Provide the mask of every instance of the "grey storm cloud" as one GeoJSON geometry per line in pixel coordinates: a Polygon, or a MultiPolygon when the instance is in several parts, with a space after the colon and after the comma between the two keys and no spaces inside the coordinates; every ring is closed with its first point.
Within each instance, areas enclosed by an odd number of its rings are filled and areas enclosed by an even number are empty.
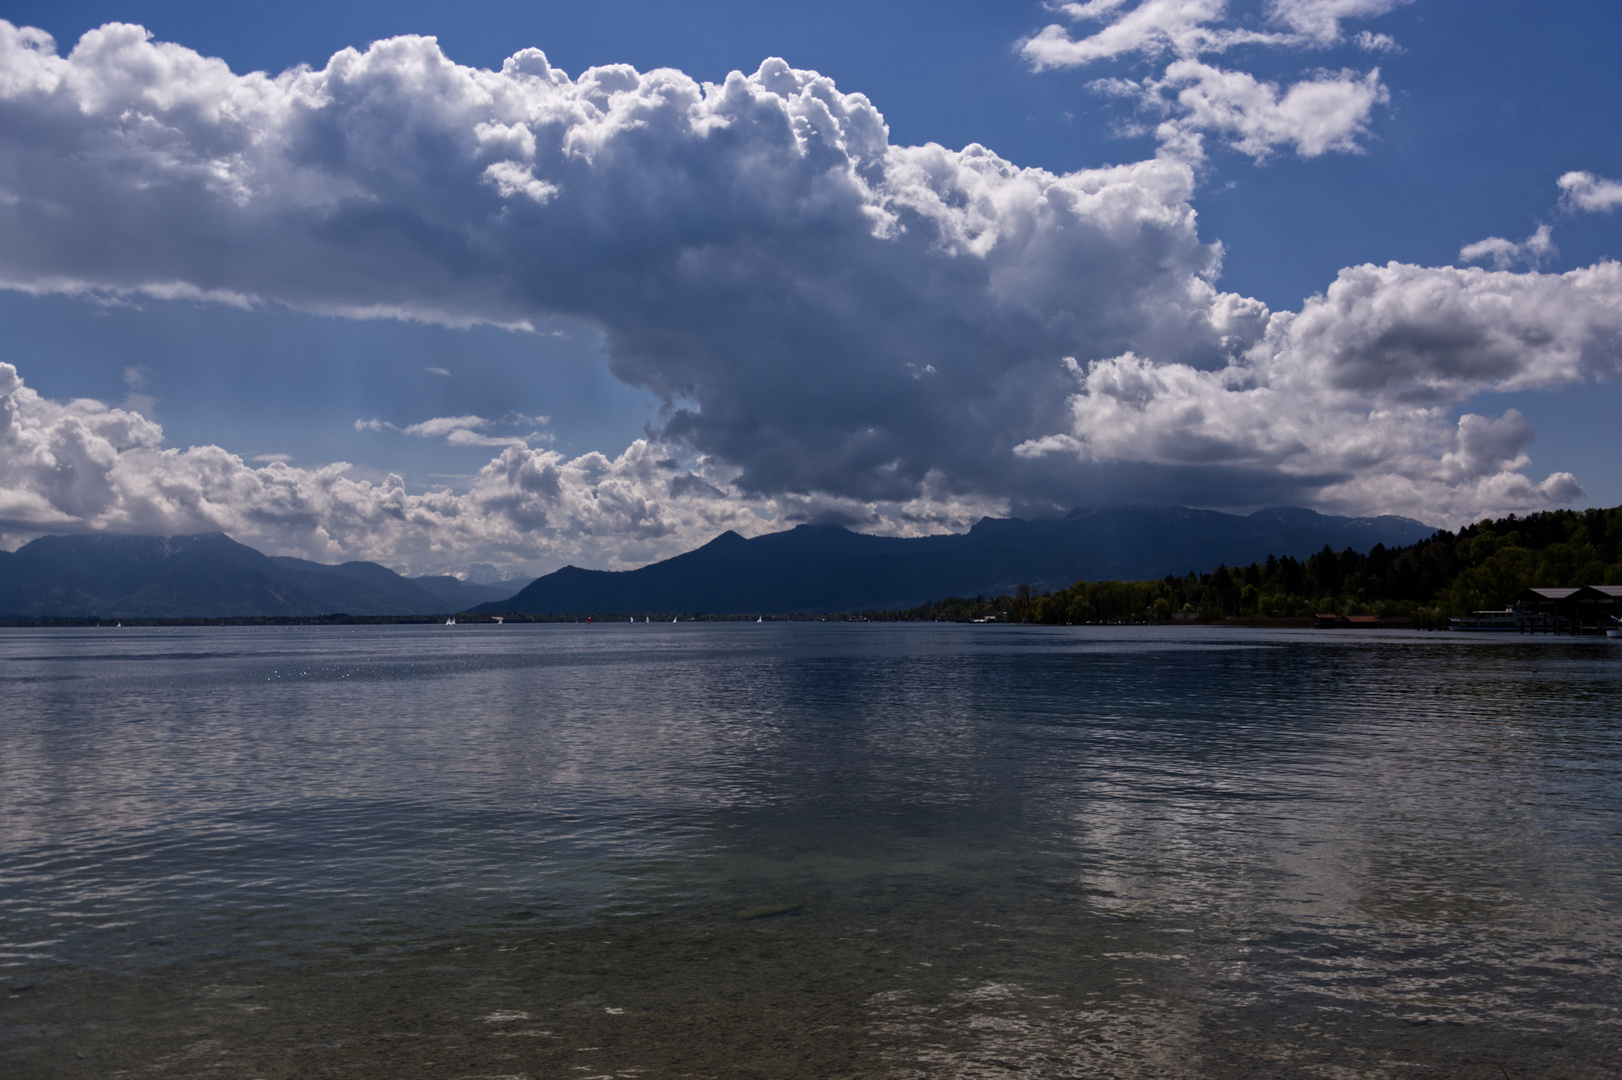
{"type": "MultiPolygon", "coordinates": [[[[660,497],[773,500],[771,514],[955,524],[960,514],[1136,497],[1236,506],[1286,500],[1438,515],[1433,489],[1458,490],[1457,513],[1530,508],[1576,489],[1571,477],[1540,487],[1519,474],[1525,454],[1496,457],[1502,499],[1492,504],[1479,476],[1456,480],[1461,429],[1439,433],[1440,409],[1487,388],[1525,388],[1616,374],[1618,274],[1606,263],[1583,277],[1406,268],[1354,268],[1297,314],[1218,289],[1222,247],[1200,240],[1193,208],[1194,168],[1173,156],[1062,175],[1014,165],[984,147],[895,146],[869,99],[776,59],[712,85],[673,71],[600,66],[571,79],[528,48],[494,72],[453,64],[431,38],[401,37],[337,53],[323,69],[245,74],[132,26],[111,24],[88,34],[64,57],[46,34],[0,22],[0,286],[31,291],[194,299],[251,306],[268,302],[343,316],[534,328],[559,315],[587,319],[603,331],[613,373],[665,402],[664,428],[636,456],[639,477],[674,452],[708,464],[703,480],[647,480],[636,521],[662,523],[660,497]],[[1389,416],[1402,459],[1372,453],[1348,433],[1372,415],[1389,416]],[[1493,297],[1520,289],[1535,307],[1506,321],[1493,297]]],[[[566,461],[515,445],[490,464],[533,524],[566,461]]],[[[734,513],[713,507],[688,520],[696,530],[734,513]]],[[[582,485],[613,463],[574,467],[582,485]]],[[[483,513],[506,505],[488,489],[483,513]]],[[[647,534],[688,537],[660,523],[647,534]]]]}
{"type": "Polygon", "coordinates": [[[669,435],[740,465],[743,491],[809,490],[870,499],[907,498],[935,470],[953,487],[1024,486],[1038,473],[1008,451],[1058,418],[1066,386],[1059,356],[1136,349],[1174,356],[1215,352],[1226,334],[1259,334],[1260,307],[1216,294],[1219,249],[1197,238],[1189,167],[1159,160],[1062,176],[1013,166],[984,148],[891,147],[882,118],[865,97],[771,59],[755,75],[704,86],[676,71],[602,67],[569,81],[533,49],[516,54],[499,73],[453,65],[430,38],[400,38],[337,54],[324,70],[236,77],[223,64],[116,24],[91,33],[64,59],[38,34],[6,28],[1,278],[16,287],[266,300],[337,314],[527,326],[555,313],[588,317],[604,330],[614,373],[670,403],[669,435]]]}

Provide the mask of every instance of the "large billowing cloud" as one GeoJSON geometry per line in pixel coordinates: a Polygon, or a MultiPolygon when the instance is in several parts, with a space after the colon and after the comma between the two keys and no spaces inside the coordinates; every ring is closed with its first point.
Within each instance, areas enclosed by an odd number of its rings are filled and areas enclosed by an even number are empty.
{"type": "Polygon", "coordinates": [[[400,38],[336,55],[324,70],[241,76],[177,46],[151,43],[137,27],[105,26],[61,59],[38,33],[1,30],[0,280],[14,287],[270,300],[340,314],[537,326],[555,313],[588,318],[604,329],[614,372],[671,403],[670,435],[739,465],[743,490],[823,492],[863,499],[910,499],[933,471],[959,488],[1031,488],[1010,448],[1029,434],[1033,409],[1052,420],[1065,386],[1053,358],[1098,344],[1176,355],[1215,350],[1224,334],[1260,332],[1255,316],[1211,287],[1220,251],[1197,238],[1188,167],[1163,160],[1061,176],[1014,166],[982,148],[891,147],[878,111],[819,76],[770,60],[753,76],[706,87],[677,72],[598,67],[570,81],[530,49],[496,73],[453,65],[429,38],[400,38]]]}
{"type": "MultiPolygon", "coordinates": [[[[667,403],[663,431],[618,457],[563,458],[460,416],[420,435],[505,446],[467,492],[416,494],[349,479],[344,469],[250,468],[221,449],[162,450],[154,427],[129,413],[10,394],[37,434],[8,445],[2,527],[13,534],[55,528],[244,528],[313,554],[364,554],[422,566],[439,550],[615,565],[662,555],[731,524],[749,531],[822,515],[900,531],[963,523],[974,514],[1136,498],[1235,507],[1294,502],[1439,517],[1536,508],[1575,490],[1567,479],[1527,480],[1524,423],[1512,415],[1442,429],[1445,411],[1479,391],[1615,376],[1616,326],[1595,314],[1622,297],[1614,266],[1561,277],[1400,268],[1354,270],[1296,315],[1217,289],[1222,249],[1197,235],[1192,165],[1174,156],[1064,175],[1014,165],[982,147],[894,146],[869,100],[775,59],[719,85],[616,65],[568,77],[531,49],[496,72],[454,65],[429,38],[399,38],[336,54],[324,69],[245,75],[130,26],[103,26],[61,57],[45,34],[0,23],[0,286],[29,290],[188,298],[341,314],[541,328],[552,318],[586,319],[603,330],[613,371],[667,403]],[[1521,293],[1581,317],[1567,324],[1501,313],[1521,293]],[[1376,429],[1405,450],[1393,457],[1366,446],[1376,429]],[[1553,365],[1549,334],[1582,363],[1553,365]]],[[[1233,83],[1259,103],[1222,128],[1259,153],[1282,140],[1307,153],[1336,148],[1348,128],[1330,106],[1233,83]]],[[[1276,5],[1281,34],[1338,36],[1340,18],[1383,5],[1325,1],[1276,5]]]]}

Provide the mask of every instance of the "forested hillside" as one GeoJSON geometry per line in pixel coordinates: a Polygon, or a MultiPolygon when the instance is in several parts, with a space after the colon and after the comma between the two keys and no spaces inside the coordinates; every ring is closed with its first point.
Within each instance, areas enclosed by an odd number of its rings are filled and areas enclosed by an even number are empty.
{"type": "Polygon", "coordinates": [[[1326,548],[1303,560],[1272,557],[1245,567],[1218,566],[1210,572],[1146,581],[1084,581],[1055,592],[970,600],[951,598],[904,613],[906,618],[963,620],[1006,612],[1011,619],[1049,623],[1158,620],[1178,614],[1205,618],[1308,615],[1326,613],[1414,617],[1417,625],[1438,625],[1449,616],[1503,606],[1526,587],[1622,583],[1622,507],[1604,510],[1558,511],[1481,522],[1456,532],[1440,531],[1420,543],[1398,548],[1375,547],[1366,554],[1326,548]]]}

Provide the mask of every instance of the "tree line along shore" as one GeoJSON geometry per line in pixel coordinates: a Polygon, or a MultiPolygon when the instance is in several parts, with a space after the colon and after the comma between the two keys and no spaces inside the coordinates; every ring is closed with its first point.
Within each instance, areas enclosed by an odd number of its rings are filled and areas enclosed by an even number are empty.
{"type": "Polygon", "coordinates": [[[1408,620],[1418,628],[1447,626],[1447,618],[1502,606],[1526,588],[1622,584],[1622,507],[1606,509],[1560,510],[1483,521],[1454,532],[1443,530],[1416,544],[1392,549],[1379,544],[1367,553],[1326,548],[1305,559],[1268,557],[1266,561],[1149,581],[1080,581],[1065,589],[1037,594],[1025,587],[996,598],[950,598],[894,614],[896,618],[950,621],[1001,620],[1067,624],[1236,619],[1302,619],[1322,614],[1367,615],[1408,620]]]}

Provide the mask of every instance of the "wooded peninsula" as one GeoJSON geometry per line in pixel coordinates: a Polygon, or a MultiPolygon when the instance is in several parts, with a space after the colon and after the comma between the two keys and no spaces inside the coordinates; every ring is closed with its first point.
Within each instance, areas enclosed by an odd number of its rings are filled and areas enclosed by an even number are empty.
{"type": "Polygon", "coordinates": [[[1622,506],[1608,509],[1560,510],[1483,521],[1454,532],[1443,530],[1416,544],[1391,549],[1379,544],[1365,554],[1349,549],[1334,551],[1327,546],[1307,559],[1268,557],[1267,561],[1145,581],[1080,581],[1060,591],[1036,593],[1026,587],[993,599],[952,597],[905,611],[879,614],[879,618],[953,621],[1002,620],[1057,624],[1166,621],[1170,619],[1285,618],[1329,613],[1411,619],[1416,628],[1445,626],[1447,617],[1503,606],[1525,588],[1622,584],[1622,506]]]}

